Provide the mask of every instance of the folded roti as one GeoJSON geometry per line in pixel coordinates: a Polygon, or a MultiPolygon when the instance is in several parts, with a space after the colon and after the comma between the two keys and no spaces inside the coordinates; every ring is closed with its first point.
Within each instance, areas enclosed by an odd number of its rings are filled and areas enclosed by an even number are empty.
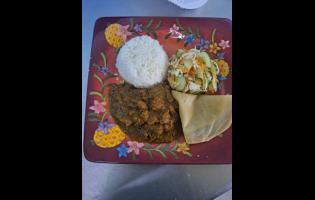
{"type": "Polygon", "coordinates": [[[231,126],[232,122],[232,95],[195,95],[183,93],[173,90],[172,93],[173,97],[178,101],[179,105],[179,112],[182,124],[182,126],[186,142],[189,144],[194,144],[208,141],[221,134],[231,126]]]}

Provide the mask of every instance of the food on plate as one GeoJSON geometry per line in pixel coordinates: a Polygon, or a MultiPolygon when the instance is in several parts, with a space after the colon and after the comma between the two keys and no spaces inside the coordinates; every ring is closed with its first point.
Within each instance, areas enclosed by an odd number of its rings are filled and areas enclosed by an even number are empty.
{"type": "Polygon", "coordinates": [[[169,85],[164,82],[149,88],[136,88],[128,83],[117,85],[113,85],[109,93],[110,101],[110,111],[111,115],[115,121],[130,138],[139,142],[160,143],[168,143],[176,139],[182,132],[178,110],[178,104],[171,94],[169,85]]]}
{"type": "Polygon", "coordinates": [[[160,45],[158,41],[151,38],[151,37],[144,35],[146,36],[141,36],[135,37],[130,40],[123,45],[120,50],[117,56],[116,63],[119,73],[123,79],[134,86],[138,88],[147,88],[162,82],[166,75],[168,67],[168,57],[162,46],[160,45]]]}
{"type": "Polygon", "coordinates": [[[194,144],[208,141],[221,134],[231,126],[232,122],[232,95],[196,95],[188,94],[180,92],[173,90],[172,92],[173,96],[179,104],[179,111],[182,127],[184,134],[185,139],[188,144],[194,144]]]}
{"type": "Polygon", "coordinates": [[[189,50],[182,49],[178,49],[175,55],[171,57],[169,62],[168,79],[170,86],[177,91],[194,94],[199,94],[208,92],[215,93],[218,89],[218,82],[219,82],[217,77],[220,71],[218,66],[216,62],[210,58],[206,52],[194,48],[189,50]]]}

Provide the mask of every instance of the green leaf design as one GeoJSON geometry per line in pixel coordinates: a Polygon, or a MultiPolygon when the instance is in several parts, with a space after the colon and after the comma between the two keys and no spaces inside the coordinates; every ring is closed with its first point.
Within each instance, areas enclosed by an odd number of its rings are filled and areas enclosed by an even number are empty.
{"type": "Polygon", "coordinates": [[[116,56],[118,54],[121,48],[122,47],[120,47],[116,49],[116,56]]]}
{"type": "Polygon", "coordinates": [[[172,151],[176,151],[178,144],[178,140],[176,140],[174,145],[172,149],[170,150],[172,151]]]}
{"type": "Polygon", "coordinates": [[[93,62],[92,66],[97,68],[98,70],[100,67],[100,66],[94,63],[93,62]]]}
{"type": "MultiPolygon", "coordinates": [[[[170,143],[166,144],[162,147],[163,144],[160,144],[156,146],[153,146],[147,143],[145,145],[143,149],[149,156],[149,159],[153,159],[153,156],[152,151],[158,152],[163,158],[167,158],[167,154],[165,153],[169,152],[175,159],[179,159],[179,156],[178,156],[176,151],[178,146],[178,140],[176,140],[174,145],[171,149],[170,147],[171,145],[170,143]]],[[[193,155],[189,152],[186,152],[185,155],[190,157],[193,155]]]]}
{"type": "Polygon", "coordinates": [[[184,47],[185,47],[189,44],[187,42],[184,42],[184,47]]]}
{"type": "Polygon", "coordinates": [[[103,85],[103,81],[95,72],[93,75],[94,79],[95,77],[100,83],[102,87],[103,85]]]}
{"type": "Polygon", "coordinates": [[[188,27],[188,31],[191,35],[193,33],[192,30],[191,26],[188,27]]]}
{"type": "Polygon", "coordinates": [[[94,117],[88,117],[88,121],[90,122],[94,122],[99,121],[99,119],[94,117]]]}
{"type": "Polygon", "coordinates": [[[150,34],[151,32],[153,36],[156,40],[157,39],[157,35],[155,31],[151,29],[150,32],[150,34]]]}
{"type": "Polygon", "coordinates": [[[94,112],[90,112],[89,114],[88,112],[88,117],[98,117],[98,114],[94,112]]]}
{"type": "Polygon", "coordinates": [[[189,157],[192,157],[192,154],[189,152],[186,152],[183,154],[189,157]]]}
{"type": "Polygon", "coordinates": [[[146,152],[149,156],[149,159],[153,159],[152,152],[151,151],[146,149],[147,148],[143,148],[144,152],[145,150],[146,152]]]}
{"type": "MultiPolygon", "coordinates": [[[[167,154],[165,153],[169,152],[175,159],[179,159],[179,156],[178,156],[176,151],[178,146],[179,142],[180,141],[176,140],[174,146],[170,149],[171,144],[165,144],[162,148],[162,144],[156,145],[158,146],[153,146],[147,143],[145,145],[143,149],[149,156],[149,159],[153,159],[153,156],[152,151],[158,152],[163,158],[167,158],[167,154]]],[[[189,152],[182,153],[188,157],[192,157],[192,154],[189,152]]],[[[189,146],[188,144],[187,146],[189,146]]]]}
{"type": "Polygon", "coordinates": [[[153,147],[147,144],[145,144],[145,148],[142,149],[145,150],[149,155],[152,160],[153,158],[152,151],[155,151],[159,153],[162,157],[167,158],[167,157],[163,151],[158,148],[160,148],[162,144],[160,144],[154,147],[155,148],[150,148],[153,147]]]}
{"type": "Polygon", "coordinates": [[[171,33],[170,32],[168,33],[164,36],[164,39],[168,39],[170,37],[171,33]]]}
{"type": "Polygon", "coordinates": [[[104,98],[104,97],[100,92],[96,91],[91,91],[89,94],[92,96],[98,96],[102,98],[103,100],[104,98]]]}
{"type": "Polygon", "coordinates": [[[112,78],[116,77],[116,75],[109,73],[107,74],[109,75],[104,78],[103,79],[103,83],[109,79],[112,78]]]}
{"type": "Polygon", "coordinates": [[[102,51],[100,54],[103,60],[103,65],[106,66],[106,56],[102,51]]]}
{"type": "Polygon", "coordinates": [[[165,151],[169,149],[170,145],[168,142],[163,148],[160,149],[163,151],[165,151]]]}
{"type": "Polygon", "coordinates": [[[176,21],[176,25],[180,28],[181,26],[179,21],[177,17],[175,20],[176,21]]]}
{"type": "Polygon", "coordinates": [[[103,92],[107,87],[108,86],[104,84],[101,89],[102,91],[103,92]]]}
{"type": "Polygon", "coordinates": [[[167,157],[164,152],[158,149],[155,149],[153,150],[158,152],[163,156],[161,157],[167,158],[167,157]]]}
{"type": "Polygon", "coordinates": [[[155,19],[151,19],[146,26],[145,29],[149,29],[152,24],[154,20],[155,19]]]}
{"type": "Polygon", "coordinates": [[[132,35],[135,36],[139,36],[140,34],[136,32],[132,32],[132,35]]]}
{"type": "Polygon", "coordinates": [[[104,119],[108,112],[106,111],[105,111],[102,116],[101,121],[102,122],[104,122],[104,119]]]}
{"type": "MultiPolygon", "coordinates": [[[[176,153],[176,148],[174,148],[170,149],[170,143],[166,144],[162,149],[161,147],[161,151],[165,152],[169,152],[170,154],[174,156],[175,159],[179,159],[178,155],[176,153]]],[[[175,147],[177,147],[177,144],[175,144],[175,147]]]]}
{"type": "Polygon", "coordinates": [[[179,159],[179,158],[175,152],[173,151],[167,151],[170,153],[176,158],[174,159],[179,159]]]}
{"type": "Polygon", "coordinates": [[[200,38],[200,29],[198,25],[196,28],[196,37],[199,38],[200,38]]]}
{"type": "Polygon", "coordinates": [[[129,31],[133,30],[134,24],[134,22],[133,18],[130,18],[129,21],[129,25],[130,25],[128,29],[129,31]]]}
{"type": "Polygon", "coordinates": [[[135,152],[132,152],[132,160],[136,160],[136,157],[135,152]]]}
{"type": "Polygon", "coordinates": [[[212,38],[211,42],[214,43],[215,41],[215,36],[216,30],[215,28],[212,32],[212,34],[211,38],[212,38]]]}
{"type": "Polygon", "coordinates": [[[99,120],[100,116],[100,115],[94,112],[90,112],[90,114],[89,112],[87,116],[88,118],[88,119],[93,121],[96,120],[101,121],[99,120]]]}
{"type": "Polygon", "coordinates": [[[155,27],[154,30],[157,30],[161,25],[161,20],[160,20],[155,27]]]}
{"type": "Polygon", "coordinates": [[[185,31],[185,30],[180,23],[178,18],[176,18],[176,24],[179,28],[180,31],[185,31]]]}

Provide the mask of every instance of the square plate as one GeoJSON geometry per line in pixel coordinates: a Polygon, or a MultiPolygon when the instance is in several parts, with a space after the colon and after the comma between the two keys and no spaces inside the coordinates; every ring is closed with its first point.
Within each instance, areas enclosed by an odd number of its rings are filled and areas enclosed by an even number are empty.
{"type": "MultiPolygon", "coordinates": [[[[215,42],[220,49],[215,53],[209,52],[210,47],[205,45],[206,50],[212,59],[221,59],[228,63],[230,70],[226,80],[220,81],[220,88],[217,94],[232,94],[232,72],[231,74],[232,46],[232,23],[229,19],[209,18],[186,18],[164,17],[105,17],[97,20],[95,24],[92,45],[89,71],[86,108],[84,139],[84,154],[87,160],[94,162],[152,164],[228,164],[232,163],[232,127],[225,131],[222,137],[217,137],[207,142],[191,145],[190,144],[188,149],[184,148],[186,144],[183,135],[176,141],[169,144],[151,144],[145,143],[139,150],[139,154],[135,155],[135,151],[124,154],[123,151],[130,147],[128,145],[129,137],[123,133],[112,131],[105,135],[97,132],[99,121],[103,121],[107,119],[109,123],[115,124],[109,113],[109,103],[107,94],[109,90],[110,84],[115,84],[123,81],[119,75],[115,65],[117,52],[120,50],[111,46],[105,38],[105,30],[108,25],[116,23],[124,26],[129,25],[129,28],[142,24],[142,32],[139,33],[135,32],[135,28],[131,29],[132,35],[128,36],[127,40],[138,35],[149,35],[153,38],[157,39],[166,51],[169,57],[175,53],[177,49],[182,48],[188,49],[193,48],[200,43],[202,37],[212,45],[211,50],[215,42]],[[180,40],[167,36],[174,24],[179,28],[179,32],[183,35],[192,35],[194,39],[191,43],[184,44],[187,38],[180,40]],[[229,41],[229,46],[223,49],[222,40],[229,41]],[[95,110],[96,106],[98,108],[99,114],[95,110]],[[100,105],[102,101],[105,105],[100,105]]],[[[116,38],[112,38],[114,42],[116,38]]]]}

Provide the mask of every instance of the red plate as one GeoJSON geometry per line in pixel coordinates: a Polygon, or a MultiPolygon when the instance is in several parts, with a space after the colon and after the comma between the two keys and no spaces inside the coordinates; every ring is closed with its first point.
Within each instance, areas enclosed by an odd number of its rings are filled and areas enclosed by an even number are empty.
{"type": "MultiPolygon", "coordinates": [[[[227,19],[209,18],[183,18],[161,17],[105,17],[97,20],[95,24],[89,71],[85,124],[84,145],[84,152],[86,159],[93,162],[124,163],[163,164],[230,164],[232,161],[232,128],[230,127],[223,135],[223,137],[217,137],[205,143],[191,145],[187,146],[183,136],[171,143],[158,145],[154,144],[145,144],[136,146],[133,148],[129,147],[130,140],[126,134],[114,132],[112,127],[106,130],[112,130],[106,134],[100,130],[94,140],[94,136],[98,128],[104,130],[106,126],[105,119],[114,126],[115,123],[108,113],[109,109],[109,102],[107,96],[109,90],[110,84],[115,84],[122,81],[115,66],[117,49],[111,46],[105,38],[104,31],[109,24],[117,23],[123,26],[128,25],[135,27],[136,24],[142,26],[142,32],[137,33],[141,35],[149,34],[152,38],[156,37],[167,53],[169,57],[176,52],[177,49],[184,48],[185,42],[190,40],[186,38],[179,41],[175,38],[165,37],[170,32],[170,28],[176,23],[180,32],[174,35],[188,35],[192,32],[194,40],[185,47],[187,49],[193,48],[197,45],[201,43],[201,36],[210,43],[211,47],[206,44],[202,45],[213,59],[222,59],[228,64],[230,73],[225,80],[220,81],[220,88],[218,94],[232,94],[232,72],[231,74],[232,46],[231,41],[232,32],[231,21],[227,19]],[[220,49],[214,54],[215,49],[214,42],[220,49]],[[224,41],[229,41],[228,45],[223,49],[224,41]],[[103,121],[101,126],[99,121],[103,121]],[[214,50],[209,53],[210,49],[214,50]],[[149,24],[149,28],[145,29],[149,24]]],[[[134,33],[126,38],[128,40],[136,36],[135,28],[131,30],[134,33]]]]}

